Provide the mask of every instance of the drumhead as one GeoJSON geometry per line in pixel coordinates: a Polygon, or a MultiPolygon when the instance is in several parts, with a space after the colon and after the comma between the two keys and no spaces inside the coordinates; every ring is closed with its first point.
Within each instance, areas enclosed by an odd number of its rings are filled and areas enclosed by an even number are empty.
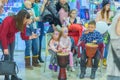
{"type": "Polygon", "coordinates": [[[70,54],[67,53],[57,53],[58,56],[66,56],[70,54]]]}
{"type": "Polygon", "coordinates": [[[98,44],[92,43],[87,43],[84,45],[91,47],[98,47],[98,44]]]}

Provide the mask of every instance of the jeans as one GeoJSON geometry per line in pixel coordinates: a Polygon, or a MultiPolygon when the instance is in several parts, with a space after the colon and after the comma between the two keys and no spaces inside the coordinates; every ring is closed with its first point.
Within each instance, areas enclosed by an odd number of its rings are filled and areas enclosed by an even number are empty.
{"type": "MultiPolygon", "coordinates": [[[[100,57],[100,53],[98,49],[97,51],[94,57],[93,56],[94,61],[92,67],[92,69],[97,70],[98,66],[98,64],[100,57]]],[[[80,64],[81,68],[86,68],[86,58],[87,60],[86,50],[85,49],[81,52],[83,52],[81,55],[81,59],[80,64]]]]}
{"type": "Polygon", "coordinates": [[[106,59],[108,55],[109,46],[110,42],[110,39],[106,45],[105,43],[104,55],[105,60],[106,59]]]}
{"type": "MultiPolygon", "coordinates": [[[[8,49],[9,53],[8,55],[4,55],[4,60],[7,60],[14,61],[14,53],[15,45],[15,41],[13,42],[12,43],[8,45],[8,49]]],[[[4,53],[3,50],[1,42],[0,41],[0,45],[3,53],[4,53]]]]}
{"type": "MultiPolygon", "coordinates": [[[[4,56],[4,60],[7,60],[14,61],[14,53],[15,45],[15,41],[13,42],[12,43],[8,45],[8,49],[9,53],[8,55],[3,54],[4,56]]],[[[2,51],[4,54],[3,50],[1,42],[0,41],[0,46],[2,50],[2,51]]],[[[4,76],[9,78],[9,75],[6,75],[4,76]]],[[[11,75],[13,76],[17,76],[17,74],[15,75],[11,75]]]]}
{"type": "Polygon", "coordinates": [[[48,50],[51,55],[50,62],[50,64],[54,65],[57,64],[57,53],[50,49],[48,50]]]}
{"type": "MultiPolygon", "coordinates": [[[[107,43],[105,43],[105,46],[104,53],[103,57],[106,59],[108,55],[109,46],[110,42],[110,35],[107,33],[108,34],[107,39],[107,43]]],[[[104,36],[105,36],[105,35],[104,34],[104,36]]]]}
{"type": "MultiPolygon", "coordinates": [[[[32,54],[33,56],[37,56],[38,55],[39,45],[38,47],[39,43],[39,38],[34,38],[36,39],[26,40],[25,41],[25,46],[26,44],[25,53],[25,57],[30,56],[30,52],[32,48],[32,54]]],[[[34,27],[31,25],[29,25],[29,29],[27,26],[26,31],[26,35],[29,36],[33,34],[31,33],[36,31],[37,30],[32,28],[34,27]]]]}
{"type": "Polygon", "coordinates": [[[25,51],[25,55],[26,57],[31,55],[30,54],[31,48],[32,50],[32,54],[33,56],[37,56],[38,54],[38,49],[39,51],[38,44],[38,40],[40,39],[37,38],[35,39],[29,40],[25,40],[25,44],[26,46],[25,51]]]}

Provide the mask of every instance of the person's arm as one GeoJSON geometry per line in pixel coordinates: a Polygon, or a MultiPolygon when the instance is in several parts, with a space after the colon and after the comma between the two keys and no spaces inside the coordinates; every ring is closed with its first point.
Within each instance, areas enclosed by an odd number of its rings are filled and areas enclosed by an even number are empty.
{"type": "Polygon", "coordinates": [[[50,49],[51,49],[56,52],[57,52],[57,49],[55,48],[53,40],[51,40],[49,45],[50,49]]]}
{"type": "Polygon", "coordinates": [[[102,43],[103,43],[103,38],[102,34],[101,34],[98,32],[96,33],[97,39],[95,40],[97,44],[102,43]]]}
{"type": "Polygon", "coordinates": [[[100,21],[101,17],[100,19],[101,15],[99,11],[96,16],[95,22],[96,20],[96,22],[100,21]]]}
{"type": "Polygon", "coordinates": [[[115,31],[118,36],[120,36],[120,21],[117,22],[119,23],[117,23],[115,31]]]}
{"type": "Polygon", "coordinates": [[[43,0],[43,3],[40,10],[41,10],[41,13],[43,13],[45,7],[47,2],[47,0],[43,0]]]}
{"type": "Polygon", "coordinates": [[[6,19],[8,18],[4,19],[3,23],[2,21],[0,36],[1,34],[1,40],[0,38],[2,45],[3,50],[4,49],[8,49],[8,41],[7,36],[9,32],[10,24],[9,25],[9,20],[6,19]]]}
{"type": "Polygon", "coordinates": [[[28,40],[33,39],[39,37],[35,34],[33,32],[31,36],[27,36],[26,33],[26,27],[24,27],[24,29],[21,33],[21,38],[24,40],[28,40]]]}
{"type": "Polygon", "coordinates": [[[7,55],[9,54],[8,47],[8,40],[7,36],[9,32],[10,24],[9,23],[9,19],[7,18],[6,17],[3,21],[1,27],[0,25],[1,29],[1,33],[0,31],[1,39],[0,38],[3,50],[3,53],[7,55]]]}

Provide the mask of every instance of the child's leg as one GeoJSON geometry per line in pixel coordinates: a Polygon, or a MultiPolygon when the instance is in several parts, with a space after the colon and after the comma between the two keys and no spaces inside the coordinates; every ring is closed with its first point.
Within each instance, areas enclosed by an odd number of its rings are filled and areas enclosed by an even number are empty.
{"type": "Polygon", "coordinates": [[[38,47],[39,42],[39,38],[34,38],[36,39],[32,39],[32,65],[36,67],[40,67],[40,65],[38,61],[38,57],[39,45],[38,47]]]}
{"type": "Polygon", "coordinates": [[[56,52],[54,52],[54,51],[50,49],[48,50],[51,55],[49,68],[50,69],[52,70],[53,68],[54,63],[55,65],[55,58],[56,52]]]}
{"type": "Polygon", "coordinates": [[[98,49],[94,57],[94,63],[93,64],[91,73],[90,78],[93,79],[95,78],[95,75],[98,68],[98,64],[100,57],[100,53],[98,49]]]}
{"type": "Polygon", "coordinates": [[[86,54],[86,50],[84,48],[82,51],[80,63],[80,67],[81,73],[79,77],[82,79],[83,77],[84,79],[84,76],[86,72],[85,73],[86,69],[86,60],[87,58],[86,54]]]}
{"type": "Polygon", "coordinates": [[[25,51],[25,67],[32,70],[34,68],[31,66],[31,62],[30,59],[31,61],[30,52],[32,45],[32,40],[26,40],[25,43],[26,46],[25,51]]]}
{"type": "Polygon", "coordinates": [[[53,66],[54,62],[54,57],[56,53],[52,50],[50,50],[52,49],[48,50],[51,55],[50,61],[50,65],[51,63],[53,66]]]}
{"type": "Polygon", "coordinates": [[[73,67],[73,53],[71,52],[69,52],[69,63],[70,67],[73,67]]]}
{"type": "Polygon", "coordinates": [[[57,54],[58,53],[54,54],[54,64],[57,65],[57,54]]]}
{"type": "Polygon", "coordinates": [[[74,67],[73,54],[72,52],[69,52],[69,62],[71,69],[71,71],[75,71],[74,67]]]}
{"type": "Polygon", "coordinates": [[[54,56],[54,71],[56,72],[58,70],[57,59],[57,53],[55,53],[54,56]]]}

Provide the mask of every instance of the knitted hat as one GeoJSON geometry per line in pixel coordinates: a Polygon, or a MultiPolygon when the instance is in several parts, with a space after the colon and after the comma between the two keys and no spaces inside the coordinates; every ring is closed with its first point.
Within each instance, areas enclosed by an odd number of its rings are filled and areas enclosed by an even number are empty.
{"type": "Polygon", "coordinates": [[[110,4],[110,1],[108,0],[103,0],[102,3],[102,7],[107,6],[105,5],[110,4]]]}

